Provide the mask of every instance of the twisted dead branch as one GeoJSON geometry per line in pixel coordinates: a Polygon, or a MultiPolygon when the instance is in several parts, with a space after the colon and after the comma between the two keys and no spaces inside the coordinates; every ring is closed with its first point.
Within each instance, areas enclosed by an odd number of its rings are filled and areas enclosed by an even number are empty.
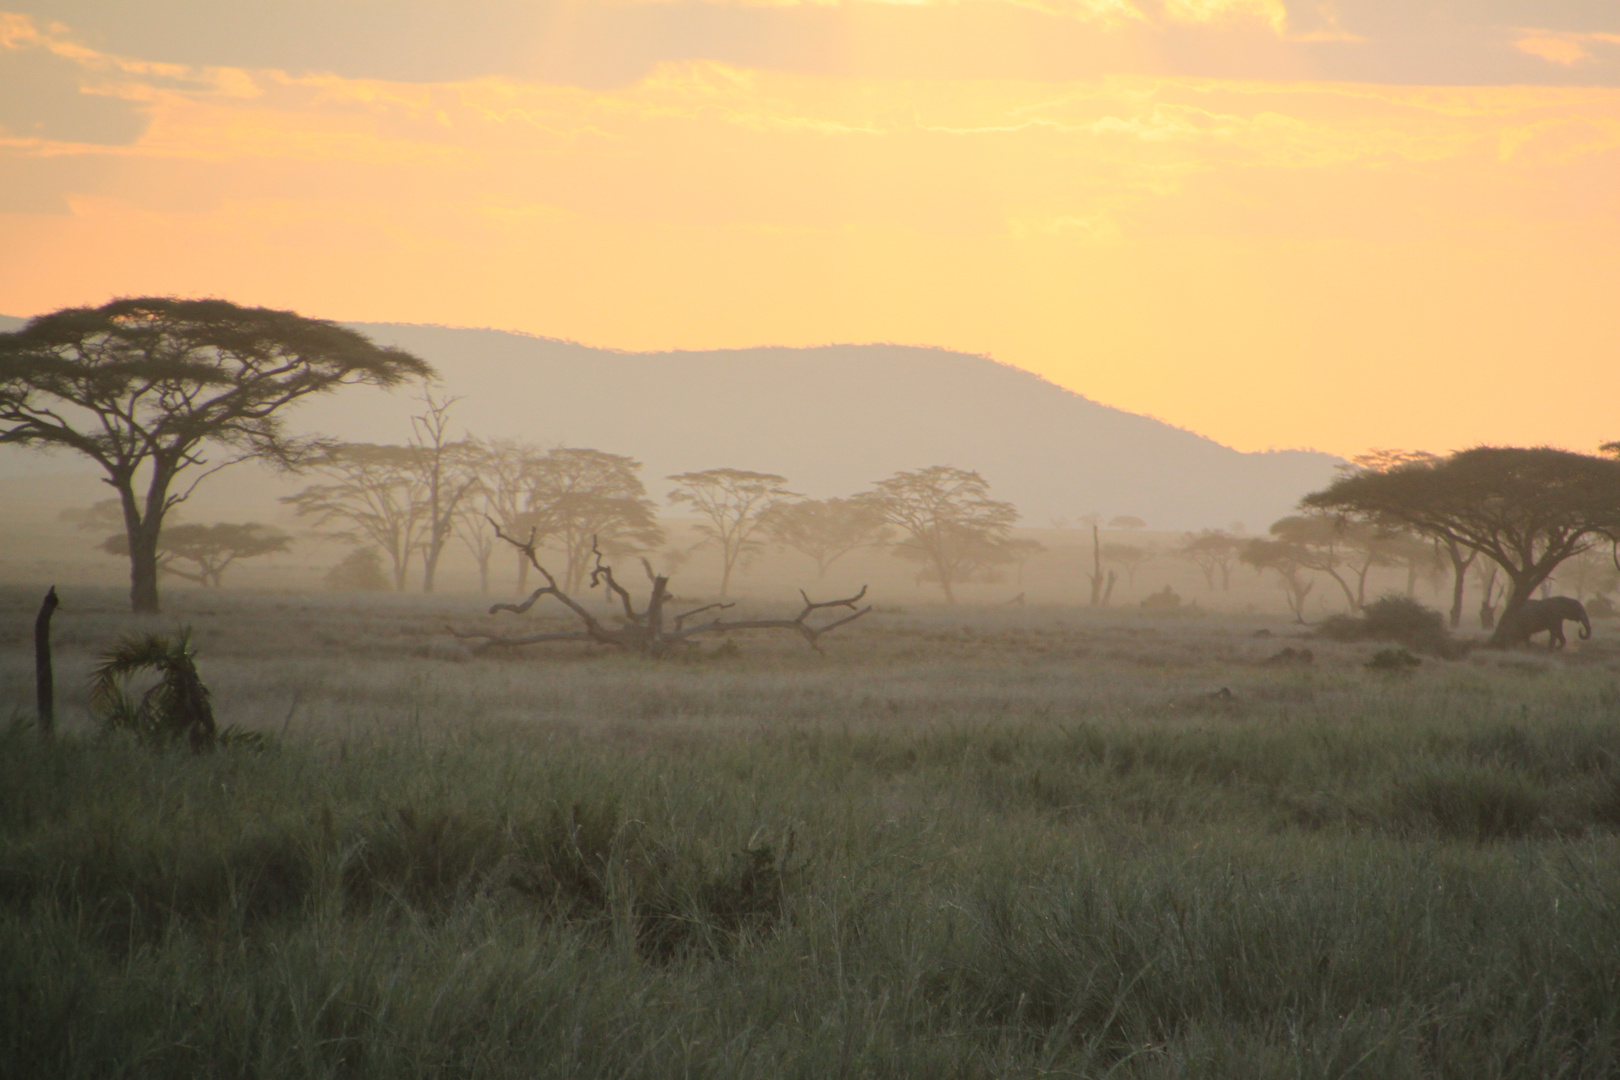
{"type": "Polygon", "coordinates": [[[477,651],[555,642],[581,642],[605,645],[652,657],[663,657],[678,648],[689,646],[697,635],[746,630],[789,630],[799,634],[819,653],[821,637],[866,615],[873,608],[857,606],[867,592],[866,586],[849,598],[817,602],[800,590],[805,605],[795,618],[727,620],[717,614],[736,606],[731,603],[711,603],[673,615],[665,613],[671,598],[668,576],[657,574],[645,558],[639,560],[652,587],[645,607],[638,611],[630,591],[618,581],[593,538],[592,551],[594,562],[588,586],[602,588],[622,609],[622,622],[609,627],[566,593],[537,557],[533,531],[526,542],[508,535],[491,519],[496,537],[518,549],[545,582],[520,603],[496,603],[488,611],[523,614],[548,595],[566,607],[580,623],[577,630],[514,636],[450,629],[456,638],[479,641],[477,651]],[[844,607],[852,613],[827,623],[815,624],[809,621],[816,612],[844,607]],[[690,622],[710,612],[715,614],[703,621],[690,622]]]}

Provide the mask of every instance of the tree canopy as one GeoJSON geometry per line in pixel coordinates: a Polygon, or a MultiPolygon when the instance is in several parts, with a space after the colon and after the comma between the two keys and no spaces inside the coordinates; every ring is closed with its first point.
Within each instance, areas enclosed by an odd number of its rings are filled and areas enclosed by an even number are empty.
{"type": "MultiPolygon", "coordinates": [[[[220,588],[225,570],[236,560],[286,552],[291,548],[292,538],[272,527],[250,522],[245,524],[219,523],[213,525],[187,524],[172,525],[163,531],[159,540],[159,570],[207,587],[220,588]],[[176,562],[192,563],[194,570],[181,569],[176,562]]],[[[101,546],[102,550],[112,555],[127,556],[129,552],[127,534],[117,533],[106,537],[101,546]]]]}
{"type": "Polygon", "coordinates": [[[70,308],[34,318],[18,331],[0,334],[0,444],[69,449],[93,459],[119,496],[131,559],[132,605],[137,612],[158,610],[158,542],[165,513],[188,496],[205,475],[254,456],[289,465],[298,462],[312,445],[285,432],[280,411],[303,397],[351,384],[390,386],[434,374],[428,363],[402,350],[378,346],[358,332],[286,311],[242,307],[223,300],[150,297],[116,300],[97,308],[70,308]]]}
{"type": "Polygon", "coordinates": [[[874,491],[857,497],[875,507],[887,521],[901,529],[907,537],[895,545],[895,554],[923,563],[923,579],[938,582],[948,603],[955,603],[954,586],[1013,558],[1006,547],[1010,531],[1019,514],[1012,504],[990,499],[988,484],[978,473],[948,466],[934,466],[924,469],[900,472],[875,484],[874,491]]]}
{"type": "Polygon", "coordinates": [[[719,468],[668,476],[679,486],[669,494],[670,502],[688,504],[703,520],[697,529],[720,548],[722,558],[721,599],[728,597],[732,573],[739,559],[763,546],[755,534],[761,530],[775,506],[800,496],[784,488],[788,480],[781,476],[731,468],[719,468]]]}
{"type": "Polygon", "coordinates": [[[1364,518],[1397,522],[1421,534],[1479,552],[1501,566],[1512,586],[1491,642],[1500,646],[1522,640],[1519,614],[1532,593],[1564,561],[1606,539],[1620,538],[1620,462],[1549,448],[1478,447],[1438,459],[1413,461],[1381,471],[1366,470],[1340,477],[1326,489],[1305,497],[1303,507],[1364,518]]]}
{"type": "Polygon", "coordinates": [[[774,541],[807,556],[816,562],[818,579],[824,577],[828,567],[845,555],[858,548],[881,544],[889,537],[890,530],[881,513],[869,503],[852,499],[833,498],[825,500],[809,499],[796,502],[779,503],[766,515],[765,528],[774,541]]]}

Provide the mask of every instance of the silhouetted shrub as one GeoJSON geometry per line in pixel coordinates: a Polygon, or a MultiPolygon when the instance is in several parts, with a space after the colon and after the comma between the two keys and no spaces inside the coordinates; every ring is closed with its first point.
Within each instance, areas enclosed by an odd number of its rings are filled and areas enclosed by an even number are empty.
{"type": "Polygon", "coordinates": [[[1416,652],[1447,658],[1460,655],[1461,648],[1450,636],[1440,613],[1404,596],[1390,595],[1368,604],[1362,617],[1338,615],[1325,620],[1316,630],[1317,636],[1340,641],[1382,641],[1396,643],[1416,652]]]}
{"type": "Polygon", "coordinates": [[[338,591],[386,591],[391,587],[383,570],[380,555],[376,548],[366,547],[353,550],[329,570],[323,579],[327,588],[338,591]]]}
{"type": "Polygon", "coordinates": [[[1175,593],[1170,585],[1166,585],[1162,591],[1151,594],[1140,602],[1141,609],[1146,612],[1167,613],[1181,610],[1183,601],[1181,597],[1175,593]]]}
{"type": "Polygon", "coordinates": [[[1605,619],[1617,617],[1617,610],[1614,602],[1607,596],[1599,595],[1591,598],[1585,605],[1589,618],[1594,619],[1605,619]]]}

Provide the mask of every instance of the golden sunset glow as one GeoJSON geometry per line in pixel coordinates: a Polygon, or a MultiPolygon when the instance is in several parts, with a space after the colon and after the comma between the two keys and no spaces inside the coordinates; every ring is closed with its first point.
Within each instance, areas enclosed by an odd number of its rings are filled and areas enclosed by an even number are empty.
{"type": "MultiPolygon", "coordinates": [[[[1276,0],[1087,1],[1025,5],[1078,25],[1111,61],[1096,73],[1054,72],[1046,44],[1009,5],[961,4],[908,13],[839,4],[826,40],[782,40],[771,63],[659,57],[629,80],[548,79],[509,72],[410,80],[273,67],[184,63],[104,49],[73,25],[23,13],[0,16],[0,53],[76,80],[74,103],[108,107],[106,125],[135,124],[124,138],[6,124],[0,143],[0,312],[20,316],[131,293],[210,294],[332,318],[492,326],[634,350],[893,340],[986,353],[1112,405],[1161,417],[1238,447],[1309,446],[1349,454],[1377,444],[1445,449],[1480,442],[1544,442],[1586,449],[1620,435],[1616,284],[1620,282],[1620,90],[1607,85],[1447,85],[1321,77],[1291,49],[1358,49],[1362,34],[1319,8],[1306,20],[1276,0]],[[1208,32],[1254,60],[1264,78],[1203,75],[1173,54],[1174,34],[1208,32]]],[[[1554,76],[1613,63],[1620,36],[1518,28],[1503,33],[1499,53],[1554,76]]],[[[556,9],[559,21],[602,14],[582,5],[556,9]]]]}

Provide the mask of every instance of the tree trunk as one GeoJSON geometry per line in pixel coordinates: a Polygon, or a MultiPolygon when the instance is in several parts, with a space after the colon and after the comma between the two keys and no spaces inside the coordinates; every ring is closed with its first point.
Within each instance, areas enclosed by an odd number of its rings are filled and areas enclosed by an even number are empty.
{"type": "Polygon", "coordinates": [[[51,651],[50,626],[52,616],[60,603],[54,586],[52,586],[43,601],[35,622],[36,698],[38,724],[42,736],[49,738],[54,734],[54,682],[51,651]]]}
{"type": "Polygon", "coordinates": [[[424,552],[423,594],[432,594],[435,590],[435,580],[437,564],[442,548],[442,543],[435,543],[431,538],[424,552]]]}
{"type": "Polygon", "coordinates": [[[1344,594],[1351,613],[1359,612],[1361,608],[1354,592],[1340,574],[1332,566],[1322,568],[1339,585],[1344,594]]]}
{"type": "Polygon", "coordinates": [[[723,569],[719,595],[721,602],[728,599],[730,577],[732,572],[733,560],[729,554],[723,550],[723,569]]]}
{"type": "Polygon", "coordinates": [[[1516,571],[1504,568],[1510,583],[1508,595],[1492,636],[1487,644],[1494,648],[1505,648],[1528,641],[1528,634],[1523,633],[1523,609],[1541,583],[1534,571],[1516,571]]]}
{"type": "Polygon", "coordinates": [[[1460,625],[1462,616],[1466,586],[1466,576],[1478,553],[1472,551],[1467,560],[1463,560],[1461,547],[1454,541],[1447,543],[1447,551],[1451,561],[1454,574],[1452,603],[1449,615],[1449,627],[1455,631],[1460,625]]]}
{"type": "Polygon", "coordinates": [[[1100,543],[1098,527],[1093,525],[1093,556],[1094,568],[1093,573],[1090,577],[1091,592],[1090,597],[1090,606],[1097,607],[1102,605],[1102,592],[1104,581],[1102,570],[1100,554],[1100,543]]]}

